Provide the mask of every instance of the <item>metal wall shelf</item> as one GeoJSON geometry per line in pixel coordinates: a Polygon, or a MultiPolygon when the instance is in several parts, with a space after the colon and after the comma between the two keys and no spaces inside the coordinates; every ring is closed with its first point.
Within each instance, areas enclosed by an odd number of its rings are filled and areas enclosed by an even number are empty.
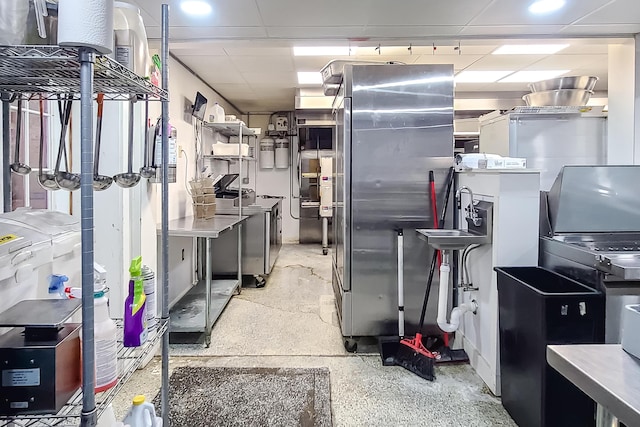
{"type": "MultiPolygon", "coordinates": [[[[0,46],[0,93],[10,94],[17,93],[26,94],[28,98],[36,98],[41,94],[48,99],[53,99],[60,94],[74,94],[79,100],[80,86],[80,63],[77,48],[50,46],[0,46]]],[[[94,93],[105,93],[105,99],[116,100],[127,100],[133,95],[149,95],[151,99],[168,100],[168,92],[154,85],[147,79],[139,76],[111,58],[104,56],[96,56],[94,72],[94,93]]]]}
{"type": "Polygon", "coordinates": [[[257,136],[254,131],[245,125],[243,125],[240,123],[229,122],[223,123],[214,123],[204,122],[204,127],[208,128],[225,136],[240,136],[240,128],[242,136],[257,136]]]}
{"type": "MultiPolygon", "coordinates": [[[[232,161],[239,161],[240,157],[237,155],[203,155],[202,157],[205,159],[213,160],[232,161]]],[[[246,156],[242,156],[242,160],[245,161],[255,161],[257,160],[253,157],[246,156]]]]}
{"type": "MultiPolygon", "coordinates": [[[[128,348],[122,345],[122,321],[118,319],[118,358],[119,376],[117,385],[107,391],[96,394],[96,406],[99,414],[104,411],[124,385],[147,357],[152,353],[159,343],[168,326],[168,322],[159,320],[157,330],[152,332],[153,336],[142,347],[128,348]]],[[[0,427],[9,426],[26,426],[33,427],[56,426],[78,426],[80,422],[80,416],[82,409],[82,393],[80,389],[61,410],[57,415],[21,415],[13,418],[5,416],[0,416],[0,427]]]]}

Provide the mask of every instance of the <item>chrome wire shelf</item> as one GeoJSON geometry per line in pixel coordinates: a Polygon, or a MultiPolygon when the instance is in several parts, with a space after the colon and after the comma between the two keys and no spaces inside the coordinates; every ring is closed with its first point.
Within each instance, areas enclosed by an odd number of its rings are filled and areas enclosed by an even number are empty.
{"type": "MultiPolygon", "coordinates": [[[[38,99],[41,93],[45,99],[55,99],[58,94],[74,94],[79,100],[80,84],[80,63],[77,48],[53,46],[0,46],[0,94],[26,94],[28,99],[38,99]]],[[[96,55],[95,60],[94,83],[94,93],[105,93],[105,99],[116,100],[127,100],[136,95],[148,95],[153,99],[165,100],[169,98],[166,91],[152,84],[149,80],[139,76],[109,57],[96,55]]]]}
{"type": "MultiPolygon", "coordinates": [[[[122,320],[117,320],[119,341],[118,346],[118,364],[119,376],[117,385],[104,392],[96,394],[96,409],[99,417],[130,378],[161,341],[163,334],[167,332],[168,322],[159,320],[157,329],[152,332],[152,337],[141,347],[130,348],[122,346],[122,320]]],[[[82,409],[82,393],[80,389],[61,410],[57,415],[19,415],[15,417],[0,416],[0,427],[53,427],[63,427],[72,426],[77,427],[80,423],[80,417],[82,409]]]]}

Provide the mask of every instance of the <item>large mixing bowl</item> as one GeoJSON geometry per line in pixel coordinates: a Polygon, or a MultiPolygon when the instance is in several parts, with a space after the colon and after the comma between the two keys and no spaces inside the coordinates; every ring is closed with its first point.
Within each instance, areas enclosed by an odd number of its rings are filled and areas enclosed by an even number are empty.
{"type": "Polygon", "coordinates": [[[529,84],[530,92],[539,92],[566,89],[579,89],[589,91],[593,91],[594,88],[598,80],[598,77],[588,76],[565,76],[567,77],[562,77],[545,80],[529,84]]]}
{"type": "Polygon", "coordinates": [[[566,89],[561,90],[553,90],[531,93],[524,96],[522,98],[528,106],[586,106],[593,92],[588,90],[566,89]]]}

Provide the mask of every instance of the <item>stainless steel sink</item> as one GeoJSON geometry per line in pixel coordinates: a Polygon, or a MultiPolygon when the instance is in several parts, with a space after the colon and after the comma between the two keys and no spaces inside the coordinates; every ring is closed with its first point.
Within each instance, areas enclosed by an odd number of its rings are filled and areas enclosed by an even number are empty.
{"type": "Polygon", "coordinates": [[[471,245],[478,244],[483,244],[490,243],[490,236],[477,234],[468,232],[468,231],[456,229],[417,229],[420,238],[436,249],[443,250],[461,250],[471,245]]]}

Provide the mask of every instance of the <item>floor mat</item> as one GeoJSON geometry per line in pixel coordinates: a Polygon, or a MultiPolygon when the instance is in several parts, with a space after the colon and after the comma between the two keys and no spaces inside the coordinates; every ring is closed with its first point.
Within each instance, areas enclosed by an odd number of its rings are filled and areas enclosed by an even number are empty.
{"type": "MultiPolygon", "coordinates": [[[[170,378],[169,400],[170,408],[170,425],[195,427],[204,426],[279,426],[332,427],[330,395],[330,379],[329,370],[325,368],[309,369],[277,368],[237,368],[177,367],[170,378]]],[[[159,409],[159,396],[155,396],[154,402],[159,409]]]]}

